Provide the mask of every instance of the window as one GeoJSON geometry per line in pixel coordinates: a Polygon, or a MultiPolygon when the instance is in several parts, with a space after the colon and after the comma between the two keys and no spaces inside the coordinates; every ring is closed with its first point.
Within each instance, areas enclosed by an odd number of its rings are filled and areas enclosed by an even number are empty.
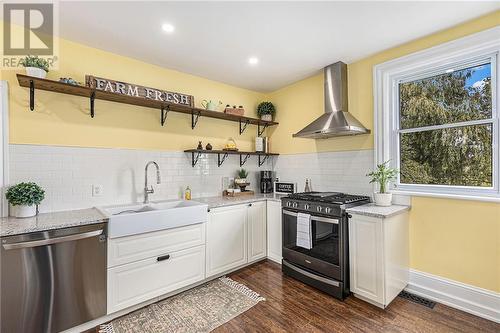
{"type": "Polygon", "coordinates": [[[471,67],[456,70],[450,69],[445,72],[420,79],[399,83],[399,163],[401,184],[431,184],[457,186],[492,187],[493,179],[492,128],[493,130],[491,76],[491,61],[471,67]]]}
{"type": "MultiPolygon", "coordinates": [[[[497,60],[500,49],[500,41],[496,37],[496,42],[486,41],[490,30],[381,65],[375,67],[376,148],[377,162],[391,160],[392,165],[401,171],[393,189],[396,193],[476,198],[499,200],[499,136],[497,60]]],[[[500,29],[493,29],[497,37],[500,29]]]]}

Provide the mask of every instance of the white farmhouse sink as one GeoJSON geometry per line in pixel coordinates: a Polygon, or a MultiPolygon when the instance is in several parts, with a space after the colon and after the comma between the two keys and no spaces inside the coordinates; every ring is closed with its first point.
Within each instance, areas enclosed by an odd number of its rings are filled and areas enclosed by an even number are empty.
{"type": "Polygon", "coordinates": [[[176,201],[153,202],[148,204],[137,204],[116,206],[96,207],[109,218],[108,229],[108,238],[114,238],[143,233],[173,228],[206,222],[208,218],[208,205],[193,201],[176,200],[176,201]]]}

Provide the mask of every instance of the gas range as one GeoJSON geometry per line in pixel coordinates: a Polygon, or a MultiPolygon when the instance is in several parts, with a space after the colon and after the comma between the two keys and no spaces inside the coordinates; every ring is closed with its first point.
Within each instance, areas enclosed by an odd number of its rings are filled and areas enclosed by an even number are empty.
{"type": "Polygon", "coordinates": [[[350,217],[345,211],[346,208],[365,204],[370,202],[370,198],[365,196],[350,195],[337,192],[308,192],[306,193],[295,193],[282,198],[282,270],[285,274],[317,288],[339,299],[344,299],[349,293],[349,262],[348,239],[348,221],[350,217]],[[309,214],[309,218],[305,216],[299,213],[309,214]]]}
{"type": "Polygon", "coordinates": [[[303,193],[297,193],[291,194],[282,199],[282,206],[304,212],[334,216],[341,216],[344,210],[347,208],[360,205],[365,204],[370,202],[370,198],[366,196],[352,195],[336,192],[305,192],[303,193]]]}

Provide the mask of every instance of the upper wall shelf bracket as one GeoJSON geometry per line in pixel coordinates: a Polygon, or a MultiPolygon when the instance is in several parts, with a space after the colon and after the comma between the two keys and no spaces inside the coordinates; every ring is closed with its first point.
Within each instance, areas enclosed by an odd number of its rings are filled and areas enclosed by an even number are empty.
{"type": "Polygon", "coordinates": [[[94,108],[95,102],[95,91],[92,91],[92,92],[90,96],[90,114],[91,118],[94,118],[95,114],[94,108]]]}
{"type": "Polygon", "coordinates": [[[244,126],[242,121],[240,118],[239,123],[239,127],[240,135],[243,134],[243,133],[247,127],[249,123],[249,120],[245,120],[244,122],[244,126]]]}
{"type": "Polygon", "coordinates": [[[30,80],[30,110],[33,111],[34,111],[34,95],[35,91],[34,84],[33,80],[30,80]]]}
{"type": "Polygon", "coordinates": [[[261,131],[261,125],[262,124],[258,123],[258,136],[260,137],[264,132],[268,126],[268,123],[264,123],[261,131]]]}
{"type": "Polygon", "coordinates": [[[166,107],[164,106],[161,107],[160,116],[161,127],[162,125],[163,127],[165,123],[167,118],[168,113],[170,109],[171,108],[167,105],[166,107]]]}
{"type": "Polygon", "coordinates": [[[192,167],[195,167],[198,161],[200,156],[201,156],[202,152],[193,152],[195,151],[191,152],[192,158],[192,167]]]}
{"type": "Polygon", "coordinates": [[[193,130],[196,126],[198,122],[199,118],[201,115],[201,111],[195,112],[195,110],[192,110],[191,114],[192,122],[192,128],[193,130]]]}
{"type": "Polygon", "coordinates": [[[218,167],[221,167],[224,162],[228,156],[228,153],[224,153],[222,154],[222,158],[221,160],[221,155],[220,153],[216,154],[218,155],[218,167]]]}
{"type": "Polygon", "coordinates": [[[258,163],[259,167],[261,167],[269,157],[269,155],[259,155],[258,158],[258,163]]]}
{"type": "Polygon", "coordinates": [[[240,161],[240,167],[242,167],[246,162],[250,156],[250,154],[246,154],[244,158],[243,159],[243,154],[241,154],[239,155],[240,161]]]}

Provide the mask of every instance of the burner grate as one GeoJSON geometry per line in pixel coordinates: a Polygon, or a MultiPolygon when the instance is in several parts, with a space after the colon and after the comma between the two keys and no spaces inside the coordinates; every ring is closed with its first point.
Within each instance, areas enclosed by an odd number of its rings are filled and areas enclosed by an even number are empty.
{"type": "Polygon", "coordinates": [[[431,309],[433,309],[436,304],[436,302],[427,299],[408,292],[403,290],[398,296],[402,298],[406,299],[412,302],[422,305],[431,309]]]}

